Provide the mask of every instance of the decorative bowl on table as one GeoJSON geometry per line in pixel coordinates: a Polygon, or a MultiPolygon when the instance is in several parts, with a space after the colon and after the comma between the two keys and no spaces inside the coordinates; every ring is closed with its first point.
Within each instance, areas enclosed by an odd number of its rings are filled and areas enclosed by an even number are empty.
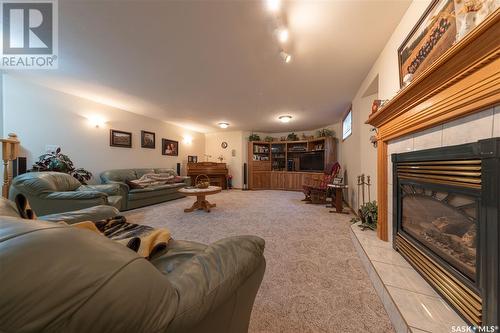
{"type": "Polygon", "coordinates": [[[199,189],[205,189],[209,187],[210,185],[210,180],[208,176],[204,174],[201,174],[197,176],[195,180],[195,187],[199,189]]]}

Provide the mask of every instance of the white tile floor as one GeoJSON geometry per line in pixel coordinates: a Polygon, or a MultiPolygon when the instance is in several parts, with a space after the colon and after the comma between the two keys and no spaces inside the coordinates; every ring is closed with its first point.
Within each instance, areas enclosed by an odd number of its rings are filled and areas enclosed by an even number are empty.
{"type": "Polygon", "coordinates": [[[377,292],[383,303],[396,331],[400,333],[416,333],[429,332],[443,333],[452,332],[452,326],[465,326],[466,324],[458,315],[407,262],[399,253],[392,249],[391,243],[382,241],[377,238],[375,232],[370,230],[362,231],[357,225],[353,225],[351,237],[366,270],[377,292]]]}

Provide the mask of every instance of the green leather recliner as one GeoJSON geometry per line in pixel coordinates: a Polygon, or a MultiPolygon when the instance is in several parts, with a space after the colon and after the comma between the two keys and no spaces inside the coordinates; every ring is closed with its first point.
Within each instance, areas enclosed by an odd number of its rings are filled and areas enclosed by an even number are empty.
{"type": "Polygon", "coordinates": [[[114,184],[120,186],[121,192],[123,199],[121,210],[127,210],[146,206],[159,203],[184,197],[184,195],[178,192],[179,189],[191,185],[190,177],[183,177],[183,183],[158,185],[141,189],[132,189],[128,186],[127,181],[139,179],[144,175],[148,173],[157,173],[168,174],[172,176],[177,176],[177,174],[173,169],[165,168],[153,168],[149,169],[121,169],[109,170],[101,173],[100,177],[103,184],[114,184]]]}
{"type": "Polygon", "coordinates": [[[22,194],[27,198],[36,214],[41,216],[51,214],[72,211],[100,205],[109,205],[120,209],[122,200],[119,186],[110,184],[104,185],[83,185],[72,176],[64,173],[54,172],[30,172],[13,178],[9,193],[9,197],[12,201],[17,194],[22,194]]]}
{"type": "Polygon", "coordinates": [[[254,300],[265,272],[264,240],[253,236],[244,236],[227,238],[207,246],[199,243],[176,240],[170,241],[166,251],[158,254],[149,261],[122,245],[90,231],[48,222],[20,219],[14,206],[4,200],[0,204],[0,332],[129,333],[148,332],[182,333],[243,333],[247,331],[254,300]]]}

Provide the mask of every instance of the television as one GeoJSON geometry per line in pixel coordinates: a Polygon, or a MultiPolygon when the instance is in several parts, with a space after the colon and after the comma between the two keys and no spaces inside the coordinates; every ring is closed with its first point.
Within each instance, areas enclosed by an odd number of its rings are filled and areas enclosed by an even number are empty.
{"type": "Polygon", "coordinates": [[[324,152],[322,151],[320,152],[309,152],[301,154],[300,159],[300,170],[303,171],[320,171],[320,172],[324,171],[324,152]]]}

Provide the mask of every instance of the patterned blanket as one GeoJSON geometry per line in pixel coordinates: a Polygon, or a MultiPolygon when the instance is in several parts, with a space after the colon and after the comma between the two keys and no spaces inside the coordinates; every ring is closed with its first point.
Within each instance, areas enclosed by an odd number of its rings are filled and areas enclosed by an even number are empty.
{"type": "Polygon", "coordinates": [[[165,249],[171,237],[170,232],[166,229],[157,229],[147,226],[130,223],[127,222],[125,217],[121,216],[113,217],[115,218],[94,222],[89,221],[77,223],[70,225],[79,228],[87,229],[101,234],[124,245],[137,253],[142,257],[149,258],[160,251],[165,249]]]}
{"type": "MultiPolygon", "coordinates": [[[[127,222],[125,216],[117,216],[113,218],[96,222],[88,221],[71,224],[70,226],[93,231],[122,244],[136,252],[141,256],[146,258],[150,258],[161,250],[165,249],[171,237],[171,233],[166,229],[157,229],[147,226],[130,223],[127,222]]],[[[27,199],[22,195],[16,195],[15,202],[20,216],[25,219],[38,219],[35,213],[31,208],[27,199]]],[[[67,225],[64,221],[59,223],[67,225]]]]}

